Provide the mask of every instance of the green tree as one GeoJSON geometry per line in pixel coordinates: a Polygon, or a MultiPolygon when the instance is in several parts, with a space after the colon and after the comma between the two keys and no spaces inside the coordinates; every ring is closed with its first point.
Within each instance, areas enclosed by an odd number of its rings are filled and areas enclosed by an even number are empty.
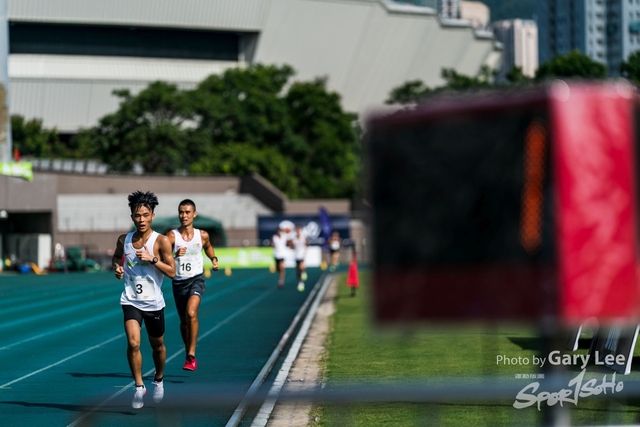
{"type": "Polygon", "coordinates": [[[512,84],[522,84],[531,82],[533,79],[529,77],[524,75],[522,68],[518,66],[514,66],[506,75],[507,81],[512,84]]]}
{"type": "Polygon", "coordinates": [[[422,80],[412,80],[392,89],[388,98],[385,102],[387,104],[398,104],[405,105],[414,103],[432,91],[425,85],[422,80]]]}
{"type": "Polygon", "coordinates": [[[294,198],[299,197],[299,182],[294,172],[293,161],[280,153],[277,149],[270,147],[259,148],[247,143],[226,143],[208,147],[209,152],[205,153],[189,166],[189,173],[197,175],[204,174],[216,174],[241,176],[253,173],[258,173],[290,197],[294,198]]]}
{"type": "Polygon", "coordinates": [[[576,50],[564,55],[559,55],[551,60],[541,64],[536,74],[535,79],[539,81],[558,77],[563,78],[603,79],[607,77],[607,69],[605,65],[592,59],[588,56],[576,50]]]}
{"type": "Polygon", "coordinates": [[[238,175],[259,172],[291,197],[348,197],[354,194],[359,166],[359,141],[354,128],[355,116],[341,110],[340,96],[327,90],[325,79],[318,79],[311,82],[289,82],[295,73],[290,66],[266,66],[257,64],[244,68],[229,69],[222,74],[209,76],[193,90],[181,91],[176,86],[161,82],[154,83],[135,96],[126,90],[114,92],[121,100],[118,111],[101,118],[98,125],[80,133],[76,144],[87,148],[116,171],[129,171],[137,163],[148,173],[168,173],[227,174],[238,175]]]}
{"type": "Polygon", "coordinates": [[[187,94],[198,121],[198,130],[207,134],[213,143],[245,142],[259,147],[274,146],[283,150],[290,148],[292,135],[288,118],[288,111],[282,95],[285,86],[294,73],[290,66],[266,66],[258,64],[245,68],[235,68],[227,70],[221,75],[211,75],[198,85],[197,88],[187,94]]]}
{"type": "Polygon", "coordinates": [[[185,129],[192,114],[185,101],[185,96],[175,85],[162,82],[154,82],[134,97],[128,90],[115,91],[114,94],[121,99],[120,106],[117,111],[100,119],[98,125],[93,128],[83,131],[78,135],[79,145],[92,152],[115,171],[129,171],[137,164],[141,165],[144,171],[150,173],[175,173],[187,169],[188,165],[186,146],[187,142],[185,129]]]}
{"type": "Polygon", "coordinates": [[[288,106],[291,126],[296,137],[290,153],[296,168],[295,172],[300,177],[302,197],[352,197],[355,193],[356,181],[360,166],[360,147],[359,140],[355,127],[357,116],[343,111],[339,93],[327,91],[327,80],[322,77],[310,82],[298,82],[291,85],[285,98],[288,106]]]}
{"type": "Polygon", "coordinates": [[[491,79],[493,75],[492,71],[488,66],[483,65],[480,70],[479,74],[476,76],[470,76],[459,73],[454,69],[444,68],[441,71],[441,76],[446,82],[444,89],[461,90],[484,88],[492,85],[491,79]]]}
{"type": "Polygon", "coordinates": [[[633,82],[637,85],[640,85],[640,51],[635,51],[629,55],[628,59],[621,64],[621,71],[623,76],[627,78],[633,82]]]}
{"type": "Polygon", "coordinates": [[[12,143],[13,147],[19,151],[22,156],[27,156],[39,158],[49,158],[74,157],[81,154],[68,149],[61,141],[59,133],[54,129],[48,129],[44,128],[41,120],[37,119],[25,120],[25,118],[19,115],[11,115],[11,121],[12,143]]]}
{"type": "Polygon", "coordinates": [[[459,91],[473,89],[485,88],[491,86],[494,73],[488,66],[482,66],[477,76],[469,76],[458,72],[454,69],[448,68],[441,69],[441,76],[446,84],[432,89],[425,85],[423,81],[419,80],[414,80],[406,82],[399,86],[392,89],[386,102],[388,104],[397,104],[406,105],[416,103],[430,94],[434,94],[449,90],[459,91]]]}

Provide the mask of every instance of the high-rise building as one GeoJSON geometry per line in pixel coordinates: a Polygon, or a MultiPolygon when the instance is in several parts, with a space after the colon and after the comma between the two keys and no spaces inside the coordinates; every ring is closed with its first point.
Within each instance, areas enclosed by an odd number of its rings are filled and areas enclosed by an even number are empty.
{"type": "Polygon", "coordinates": [[[572,50],[579,50],[595,60],[607,65],[610,75],[619,75],[621,63],[633,52],[640,49],[640,0],[538,0],[537,9],[537,17],[539,40],[539,61],[544,63],[557,55],[567,54],[572,50]]]}
{"type": "Polygon", "coordinates": [[[534,77],[538,67],[538,30],[536,22],[529,20],[514,19],[516,20],[508,20],[498,21],[492,24],[492,28],[495,38],[503,44],[503,59],[501,68],[497,77],[497,81],[505,81],[507,73],[515,67],[520,67],[524,75],[530,77],[534,77]]]}

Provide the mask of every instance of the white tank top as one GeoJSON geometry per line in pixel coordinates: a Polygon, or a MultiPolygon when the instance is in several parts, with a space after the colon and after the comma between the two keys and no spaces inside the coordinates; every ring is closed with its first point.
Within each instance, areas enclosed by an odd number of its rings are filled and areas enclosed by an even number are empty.
{"type": "MultiPolygon", "coordinates": [[[[148,262],[141,261],[136,255],[136,250],[132,244],[132,237],[135,232],[127,233],[124,244],[124,290],[121,296],[120,304],[125,305],[132,305],[137,308],[144,311],[156,311],[165,307],[165,302],[161,288],[164,276],[157,268],[148,262]]],[[[153,250],[157,237],[160,235],[154,231],[146,242],[146,247],[151,254],[157,257],[153,250]]]]}
{"type": "Polygon", "coordinates": [[[304,260],[307,246],[307,240],[304,234],[299,235],[301,236],[295,236],[293,240],[294,249],[295,253],[296,260],[304,260]]]}
{"type": "Polygon", "coordinates": [[[287,251],[287,241],[286,237],[275,234],[272,238],[273,245],[274,249],[274,257],[278,259],[284,259],[286,255],[287,251]]]}
{"type": "Polygon", "coordinates": [[[186,253],[182,256],[175,257],[176,273],[174,280],[182,280],[190,278],[203,273],[203,261],[202,250],[203,248],[201,234],[199,229],[194,229],[194,235],[190,242],[185,241],[178,230],[174,229],[173,231],[175,239],[174,250],[174,254],[177,250],[177,248],[185,247],[187,248],[186,253]]]}

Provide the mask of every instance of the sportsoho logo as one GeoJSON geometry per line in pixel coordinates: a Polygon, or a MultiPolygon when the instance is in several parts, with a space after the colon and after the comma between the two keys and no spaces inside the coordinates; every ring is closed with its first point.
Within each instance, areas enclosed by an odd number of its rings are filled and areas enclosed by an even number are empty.
{"type": "MultiPolygon", "coordinates": [[[[547,363],[550,365],[579,366],[581,369],[580,373],[567,382],[567,386],[557,390],[545,389],[543,381],[531,382],[519,391],[513,404],[514,408],[521,409],[536,405],[540,412],[542,404],[546,402],[548,406],[571,404],[578,406],[578,399],[603,394],[613,394],[621,392],[624,387],[624,383],[616,380],[616,372],[613,373],[610,381],[605,374],[600,382],[598,378],[585,379],[587,372],[586,367],[589,359],[588,355],[566,354],[562,355],[559,351],[552,351],[547,358],[535,356],[531,359],[527,357],[509,357],[502,355],[496,356],[496,364],[501,365],[543,366],[547,363]]],[[[611,353],[602,358],[597,350],[593,355],[595,365],[625,365],[624,356],[620,354],[614,357],[611,353]]],[[[515,378],[536,378],[535,374],[517,374],[515,378]]],[[[544,378],[544,374],[537,374],[537,378],[544,378]]]]}

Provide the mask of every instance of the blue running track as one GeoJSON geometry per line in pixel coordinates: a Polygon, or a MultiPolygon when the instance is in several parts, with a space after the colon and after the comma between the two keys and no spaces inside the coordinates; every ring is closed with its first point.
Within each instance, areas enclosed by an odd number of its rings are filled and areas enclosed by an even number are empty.
{"type": "Polygon", "coordinates": [[[165,371],[165,400],[157,405],[152,400],[153,364],[145,330],[142,337],[143,371],[147,388],[144,408],[137,410],[131,409],[132,379],[126,359],[126,343],[119,299],[124,285],[110,273],[59,273],[39,276],[6,274],[0,275],[0,426],[42,427],[47,426],[180,426],[224,426],[238,406],[234,399],[247,391],[289,326],[323,272],[318,269],[310,269],[305,292],[297,291],[293,268],[288,271],[284,289],[277,289],[277,276],[264,269],[234,270],[229,277],[221,271],[212,273],[199,310],[200,332],[197,350],[198,368],[195,372],[181,370],[185,356],[169,279],[163,285],[166,302],[166,330],[167,363],[165,371]],[[214,396],[221,389],[229,391],[230,400],[220,405],[198,405],[211,389],[214,396]],[[191,398],[195,405],[171,405],[172,401],[188,402],[191,398]]]}

